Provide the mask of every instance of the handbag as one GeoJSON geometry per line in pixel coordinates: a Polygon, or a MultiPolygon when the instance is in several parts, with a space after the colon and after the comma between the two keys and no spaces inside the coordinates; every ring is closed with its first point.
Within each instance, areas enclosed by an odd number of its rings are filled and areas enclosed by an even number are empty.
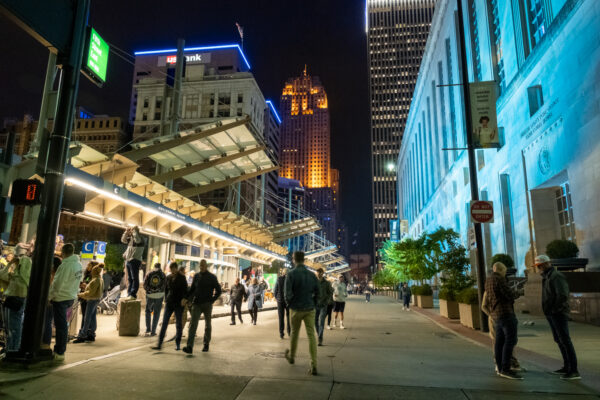
{"type": "Polygon", "coordinates": [[[4,301],[4,307],[6,307],[11,310],[15,312],[20,310],[22,307],[26,299],[14,296],[7,296],[4,301]]]}

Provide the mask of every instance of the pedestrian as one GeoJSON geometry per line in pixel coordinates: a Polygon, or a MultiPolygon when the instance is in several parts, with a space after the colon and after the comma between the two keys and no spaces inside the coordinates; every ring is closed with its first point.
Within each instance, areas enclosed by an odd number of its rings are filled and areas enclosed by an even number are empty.
{"type": "Polygon", "coordinates": [[[231,317],[231,325],[236,325],[235,312],[237,309],[237,313],[240,323],[243,324],[241,309],[241,305],[243,301],[247,298],[247,294],[244,286],[240,282],[240,278],[236,278],[235,283],[230,290],[230,295],[231,317]]]}
{"type": "Polygon", "coordinates": [[[175,313],[176,337],[175,335],[176,350],[180,350],[180,346],[183,330],[183,326],[182,322],[184,309],[183,304],[188,292],[188,288],[185,276],[181,275],[178,271],[178,263],[172,262],[169,267],[171,273],[166,277],[165,292],[165,309],[161,328],[158,339],[158,344],[151,349],[157,350],[161,349],[169,323],[171,316],[175,313]]]}
{"type": "Polygon", "coordinates": [[[279,330],[280,338],[284,340],[284,330],[287,326],[286,330],[289,337],[291,331],[290,324],[290,320],[289,307],[285,300],[284,291],[286,275],[287,269],[280,269],[280,275],[277,279],[274,289],[274,296],[277,303],[278,316],[279,326],[279,330]]]}
{"type": "MultiPolygon", "coordinates": [[[[79,285],[81,294],[85,291],[87,285],[91,281],[92,277],[92,269],[99,264],[97,261],[93,260],[88,262],[88,263],[84,269],[83,276],[82,280],[79,285]]],[[[87,307],[87,300],[83,298],[78,296],[79,298],[79,307],[81,311],[81,316],[82,320],[81,322],[80,331],[83,327],[85,322],[85,314],[87,307]]]]}
{"type": "Polygon", "coordinates": [[[221,296],[221,288],[215,275],[209,272],[207,262],[203,259],[200,263],[200,272],[195,275],[191,287],[188,292],[187,302],[192,303],[191,316],[191,320],[189,325],[187,346],[183,348],[184,353],[192,354],[198,322],[202,314],[204,315],[205,329],[202,352],[208,352],[211,339],[211,334],[212,328],[211,323],[212,309],[213,303],[221,296]]]}
{"type": "Polygon", "coordinates": [[[26,254],[19,257],[12,258],[8,265],[0,271],[0,280],[4,281],[7,285],[4,293],[5,297],[3,307],[3,313],[2,317],[5,324],[6,340],[6,352],[15,352],[20,349],[23,320],[24,313],[32,264],[30,259],[26,254]]]}
{"type": "Polygon", "coordinates": [[[410,311],[410,302],[412,294],[407,282],[404,282],[401,288],[400,292],[403,303],[403,310],[410,311]]]}
{"type": "Polygon", "coordinates": [[[363,289],[365,296],[365,300],[368,304],[370,302],[371,296],[371,291],[369,287],[367,286],[363,289]]]}
{"type": "Polygon", "coordinates": [[[250,311],[251,319],[251,323],[256,326],[257,320],[258,310],[263,308],[263,300],[264,286],[259,283],[257,278],[252,278],[252,284],[248,288],[248,292],[247,296],[248,302],[248,310],[250,311]]]}
{"type": "Polygon", "coordinates": [[[121,238],[121,242],[128,245],[123,255],[125,260],[128,279],[128,296],[125,300],[133,300],[137,298],[137,294],[139,287],[139,273],[143,258],[144,246],[143,240],[139,232],[139,226],[134,226],[126,229],[121,238]]]}
{"type": "Polygon", "coordinates": [[[146,275],[144,282],[144,289],[146,292],[146,304],[145,313],[146,329],[145,336],[156,336],[156,331],[162,308],[166,285],[166,276],[162,270],[160,263],[155,263],[153,270],[146,275]]]}
{"type": "Polygon", "coordinates": [[[97,307],[103,293],[103,286],[104,282],[101,276],[103,270],[104,264],[100,264],[95,266],[94,266],[91,272],[91,279],[85,288],[84,292],[78,294],[78,297],[86,301],[87,305],[86,311],[83,317],[83,324],[77,337],[72,343],[94,342],[97,326],[97,307]]]}
{"type": "Polygon", "coordinates": [[[322,346],[323,340],[323,333],[325,326],[325,320],[327,313],[327,308],[333,295],[333,288],[330,282],[324,277],[324,268],[317,268],[317,275],[319,287],[319,295],[316,302],[315,322],[318,335],[318,346],[322,346]]]}
{"type": "Polygon", "coordinates": [[[319,296],[319,283],[317,277],[304,266],[304,252],[296,251],[293,255],[295,266],[286,276],[284,291],[285,295],[285,300],[290,308],[292,331],[290,343],[290,349],[286,349],[285,354],[285,358],[290,364],[294,364],[297,348],[300,329],[303,321],[305,328],[309,343],[309,350],[311,359],[310,374],[317,375],[317,342],[315,336],[315,318],[316,314],[315,309],[316,303],[319,296]]]}
{"type": "Polygon", "coordinates": [[[345,303],[348,296],[347,286],[343,275],[339,275],[339,281],[334,284],[333,287],[334,291],[333,296],[334,302],[335,302],[333,311],[335,312],[334,327],[338,327],[338,315],[341,315],[340,326],[339,324],[340,329],[345,329],[343,322],[344,318],[345,303]]]}
{"type": "MultiPolygon", "coordinates": [[[[63,245],[61,252],[62,261],[55,274],[49,289],[49,300],[52,307],[52,316],[56,332],[55,335],[54,358],[57,361],[64,361],[64,355],[68,340],[68,329],[67,312],[77,297],[79,290],[79,285],[82,279],[83,269],[78,256],[74,254],[74,247],[72,243],[68,243],[63,245]]],[[[51,325],[47,323],[44,332],[43,343],[48,347],[51,342],[52,332],[51,325]]]]}
{"type": "Polygon", "coordinates": [[[517,344],[517,329],[518,323],[515,315],[513,306],[516,295],[509,287],[505,277],[506,271],[506,266],[499,262],[493,264],[493,273],[486,279],[485,286],[485,290],[489,304],[489,311],[494,323],[494,327],[496,339],[494,345],[495,362],[498,370],[498,375],[507,379],[522,380],[523,377],[511,369],[511,359],[515,345],[517,344]]]}
{"type": "Polygon", "coordinates": [[[565,380],[577,380],[581,379],[578,369],[576,353],[572,342],[570,336],[568,325],[570,309],[569,304],[569,287],[564,275],[556,270],[552,265],[547,255],[539,255],[535,260],[535,265],[542,275],[542,308],[551,328],[554,340],[557,343],[563,359],[563,367],[553,372],[565,380]]]}

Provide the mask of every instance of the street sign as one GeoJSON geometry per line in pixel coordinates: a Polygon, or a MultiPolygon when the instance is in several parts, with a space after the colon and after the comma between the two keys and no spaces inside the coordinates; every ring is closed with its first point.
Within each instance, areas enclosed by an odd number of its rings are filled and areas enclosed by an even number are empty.
{"type": "Polygon", "coordinates": [[[81,252],[81,260],[95,260],[100,262],[104,261],[106,254],[106,247],[107,243],[100,241],[88,241],[83,244],[81,252]]]}
{"type": "Polygon", "coordinates": [[[90,242],[85,242],[82,247],[81,254],[81,258],[84,259],[91,259],[93,258],[94,252],[95,242],[93,241],[88,241],[90,242]]]}
{"type": "Polygon", "coordinates": [[[91,80],[100,87],[105,83],[106,79],[107,68],[109,52],[109,45],[92,27],[88,27],[85,44],[84,57],[84,64],[82,67],[82,72],[91,80]]]}
{"type": "Polygon", "coordinates": [[[493,202],[489,201],[471,201],[470,206],[471,222],[476,223],[490,223],[494,222],[493,202]]]}

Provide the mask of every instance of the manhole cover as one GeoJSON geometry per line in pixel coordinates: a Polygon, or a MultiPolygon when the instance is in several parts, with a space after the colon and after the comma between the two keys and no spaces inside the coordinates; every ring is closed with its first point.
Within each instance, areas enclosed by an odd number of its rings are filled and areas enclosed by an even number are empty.
{"type": "Polygon", "coordinates": [[[283,352],[263,352],[259,353],[256,353],[255,355],[260,357],[271,358],[285,358],[285,356],[283,352]]]}

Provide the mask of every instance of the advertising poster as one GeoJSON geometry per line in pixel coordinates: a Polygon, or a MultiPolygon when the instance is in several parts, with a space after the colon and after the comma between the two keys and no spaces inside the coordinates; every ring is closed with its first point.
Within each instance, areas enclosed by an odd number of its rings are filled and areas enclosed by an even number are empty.
{"type": "Polygon", "coordinates": [[[496,83],[493,81],[486,81],[482,82],[469,83],[473,132],[473,144],[475,148],[500,148],[500,143],[497,124],[496,105],[496,83]]]}

